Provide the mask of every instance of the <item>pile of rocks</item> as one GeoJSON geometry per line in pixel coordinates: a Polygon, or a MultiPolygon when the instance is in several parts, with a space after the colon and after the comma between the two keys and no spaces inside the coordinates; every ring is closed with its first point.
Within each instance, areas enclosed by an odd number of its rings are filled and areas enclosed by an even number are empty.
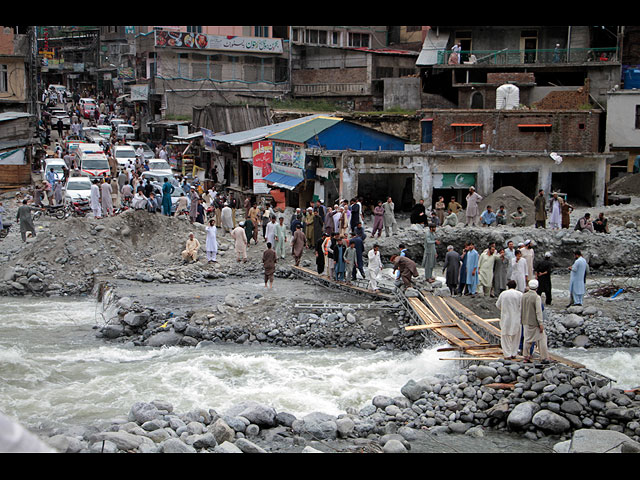
{"type": "Polygon", "coordinates": [[[139,346],[201,346],[221,342],[248,345],[268,344],[281,347],[340,348],[349,347],[365,349],[410,350],[418,351],[424,347],[424,337],[412,331],[405,331],[404,326],[411,322],[399,304],[398,309],[381,316],[368,309],[366,315],[349,307],[318,313],[296,312],[281,299],[276,301],[267,299],[260,294],[255,295],[253,301],[245,305],[238,296],[229,293],[222,302],[209,311],[188,312],[184,315],[175,316],[170,312],[161,312],[125,297],[115,300],[113,304],[105,310],[105,324],[97,332],[98,337],[139,346]]]}
{"type": "MultiPolygon", "coordinates": [[[[168,402],[135,403],[127,418],[101,429],[91,428],[74,436],[63,432],[57,432],[48,442],[63,452],[89,451],[180,452],[237,452],[317,451],[309,447],[310,442],[348,441],[341,448],[394,453],[407,452],[426,435],[461,434],[482,437],[486,429],[515,432],[533,440],[549,437],[565,440],[578,431],[583,438],[598,430],[614,432],[626,451],[640,451],[640,392],[620,390],[606,386],[606,381],[585,370],[577,370],[561,365],[542,366],[505,362],[496,362],[486,365],[469,367],[454,377],[411,380],[404,385],[398,397],[377,396],[360,410],[350,409],[337,416],[314,412],[299,418],[287,412],[279,412],[270,406],[249,402],[234,406],[221,414],[211,409],[198,409],[179,415],[168,402]]],[[[558,446],[558,451],[568,451],[567,443],[558,446]]]]}
{"type": "Polygon", "coordinates": [[[625,302],[626,309],[618,308],[616,318],[607,315],[601,310],[594,306],[572,306],[561,312],[549,312],[545,324],[550,347],[600,347],[615,348],[636,347],[640,346],[639,338],[640,334],[640,324],[638,317],[640,306],[635,302],[625,302]]]}

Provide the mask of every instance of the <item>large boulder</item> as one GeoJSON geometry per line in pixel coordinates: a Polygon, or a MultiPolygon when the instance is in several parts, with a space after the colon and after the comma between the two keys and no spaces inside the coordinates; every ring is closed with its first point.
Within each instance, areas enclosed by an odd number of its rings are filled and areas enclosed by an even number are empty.
{"type": "Polygon", "coordinates": [[[532,423],[537,427],[553,434],[559,434],[568,431],[571,425],[569,421],[564,417],[549,410],[544,409],[537,412],[532,418],[532,423]]]}
{"type": "Polygon", "coordinates": [[[636,452],[640,451],[640,444],[622,433],[611,430],[581,429],[575,431],[571,440],[564,445],[565,448],[559,448],[555,451],[560,451],[570,453],[613,453],[636,452]]]}
{"type": "Polygon", "coordinates": [[[524,402],[515,406],[507,418],[507,423],[510,428],[515,429],[522,429],[532,421],[534,415],[540,410],[540,406],[534,402],[524,402]]]}

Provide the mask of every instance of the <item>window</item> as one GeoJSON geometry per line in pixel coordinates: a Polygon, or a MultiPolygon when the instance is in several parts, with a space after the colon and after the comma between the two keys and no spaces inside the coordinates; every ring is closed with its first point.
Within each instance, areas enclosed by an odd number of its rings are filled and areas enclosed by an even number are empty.
{"type": "Polygon", "coordinates": [[[188,33],[202,33],[202,26],[187,26],[186,28],[188,33]]]}
{"type": "Polygon", "coordinates": [[[482,124],[453,124],[455,136],[453,142],[456,143],[482,143],[482,124]]]}
{"type": "Polygon", "coordinates": [[[306,30],[306,38],[305,42],[309,44],[314,44],[327,45],[327,31],[321,30],[306,30]]]}
{"type": "Polygon", "coordinates": [[[550,132],[553,124],[518,124],[520,132],[550,132]]]}
{"type": "Polygon", "coordinates": [[[334,45],[338,45],[338,47],[341,43],[341,32],[339,32],[333,31],[335,32],[331,32],[331,44],[334,45]]]}
{"type": "Polygon", "coordinates": [[[6,64],[0,64],[0,92],[8,92],[8,68],[6,64]]]}
{"type": "Polygon", "coordinates": [[[254,26],[254,36],[259,37],[269,37],[269,26],[254,26]]]}
{"type": "Polygon", "coordinates": [[[433,119],[426,119],[421,122],[421,131],[422,143],[432,143],[432,139],[433,119]]]}
{"type": "Polygon", "coordinates": [[[394,70],[393,67],[377,67],[376,70],[376,79],[391,78],[393,78],[394,74],[394,70]]]}
{"type": "Polygon", "coordinates": [[[370,47],[370,35],[365,33],[355,33],[351,32],[348,36],[349,40],[348,41],[348,46],[353,47],[370,47]]]}

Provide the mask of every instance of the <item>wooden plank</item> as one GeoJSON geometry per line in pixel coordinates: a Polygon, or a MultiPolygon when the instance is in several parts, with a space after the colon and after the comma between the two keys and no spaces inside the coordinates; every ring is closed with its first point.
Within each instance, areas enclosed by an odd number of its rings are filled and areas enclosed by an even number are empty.
{"type": "Polygon", "coordinates": [[[422,325],[408,326],[404,329],[409,331],[413,330],[434,329],[446,327],[456,327],[456,325],[454,324],[447,324],[437,325],[439,324],[428,325],[424,324],[426,325],[422,325]]]}
{"type": "Polygon", "coordinates": [[[500,338],[501,334],[500,329],[480,317],[456,300],[452,298],[446,298],[446,302],[455,310],[467,318],[473,323],[480,327],[484,329],[491,334],[499,338],[500,338]]]}
{"type": "Polygon", "coordinates": [[[504,358],[500,357],[460,357],[456,358],[439,358],[439,360],[446,361],[488,361],[501,360],[504,358]]]}
{"type": "Polygon", "coordinates": [[[429,305],[439,314],[441,318],[449,320],[450,322],[457,323],[462,331],[463,331],[467,334],[469,338],[473,339],[476,343],[483,344],[489,343],[481,336],[477,332],[471,328],[448,308],[442,299],[427,292],[424,296],[429,305]]]}

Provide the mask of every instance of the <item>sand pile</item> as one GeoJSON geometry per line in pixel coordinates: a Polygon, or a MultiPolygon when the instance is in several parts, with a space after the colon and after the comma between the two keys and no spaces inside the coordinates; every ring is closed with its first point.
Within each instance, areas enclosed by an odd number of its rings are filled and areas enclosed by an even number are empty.
{"type": "Polygon", "coordinates": [[[613,193],[619,194],[634,195],[640,195],[640,173],[635,174],[629,174],[617,177],[610,182],[608,186],[608,190],[613,193]]]}
{"type": "Polygon", "coordinates": [[[504,205],[507,212],[508,222],[510,222],[510,214],[516,211],[519,206],[522,206],[524,211],[527,215],[527,225],[531,225],[535,223],[535,213],[533,200],[531,199],[515,188],[510,186],[506,186],[497,190],[483,199],[480,203],[480,209],[482,213],[489,204],[495,213],[501,205],[504,205]]]}

